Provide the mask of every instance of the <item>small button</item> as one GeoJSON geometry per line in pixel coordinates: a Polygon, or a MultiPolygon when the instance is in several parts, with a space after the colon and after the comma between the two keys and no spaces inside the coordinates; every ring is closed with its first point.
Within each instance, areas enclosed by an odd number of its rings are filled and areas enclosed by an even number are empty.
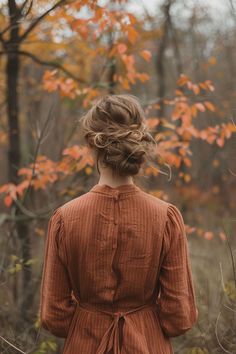
{"type": "Polygon", "coordinates": [[[119,197],[119,192],[116,192],[114,195],[115,202],[116,201],[118,201],[119,197]]]}

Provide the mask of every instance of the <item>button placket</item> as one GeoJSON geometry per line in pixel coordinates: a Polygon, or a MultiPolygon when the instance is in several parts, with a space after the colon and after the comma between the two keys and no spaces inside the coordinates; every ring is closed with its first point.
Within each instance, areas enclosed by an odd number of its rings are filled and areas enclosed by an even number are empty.
{"type": "Polygon", "coordinates": [[[114,195],[114,224],[116,227],[115,233],[115,237],[114,239],[112,248],[115,249],[117,246],[117,228],[119,216],[119,191],[115,191],[117,192],[114,195]]]}
{"type": "Polygon", "coordinates": [[[114,196],[115,201],[114,206],[114,224],[116,225],[118,224],[119,212],[119,196],[118,191],[114,196]]]}

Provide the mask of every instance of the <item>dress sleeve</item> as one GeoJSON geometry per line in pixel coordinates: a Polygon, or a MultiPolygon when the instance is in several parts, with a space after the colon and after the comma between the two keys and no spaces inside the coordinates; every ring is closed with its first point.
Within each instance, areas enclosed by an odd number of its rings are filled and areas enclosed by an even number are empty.
{"type": "Polygon", "coordinates": [[[57,208],[53,213],[48,223],[47,236],[44,254],[44,260],[42,280],[41,284],[39,320],[41,326],[56,336],[66,338],[68,333],[70,323],[75,309],[76,303],[72,297],[72,289],[64,257],[62,256],[63,252],[62,243],[65,231],[60,208],[57,208]]]}
{"type": "Polygon", "coordinates": [[[191,328],[197,320],[198,316],[198,311],[196,305],[195,293],[193,283],[187,240],[183,218],[178,208],[169,202],[167,213],[167,219],[164,232],[164,256],[160,270],[159,278],[160,292],[157,301],[157,309],[161,326],[164,332],[170,337],[179,336],[191,328]]]}

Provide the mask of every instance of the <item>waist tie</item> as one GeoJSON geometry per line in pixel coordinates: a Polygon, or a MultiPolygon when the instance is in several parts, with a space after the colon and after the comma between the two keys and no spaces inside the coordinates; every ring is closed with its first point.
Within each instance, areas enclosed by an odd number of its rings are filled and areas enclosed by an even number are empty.
{"type": "MultiPolygon", "coordinates": [[[[121,353],[122,342],[123,338],[123,333],[119,329],[119,320],[123,318],[125,322],[125,320],[128,315],[135,312],[140,311],[144,309],[156,309],[156,303],[146,304],[140,306],[127,311],[120,311],[114,312],[98,309],[91,309],[91,307],[86,304],[77,303],[78,307],[83,310],[90,312],[100,312],[112,316],[113,320],[111,324],[108,328],[103,336],[99,346],[95,354],[103,354],[108,353],[117,354],[121,353]]],[[[122,328],[123,330],[123,325],[122,328]]]]}

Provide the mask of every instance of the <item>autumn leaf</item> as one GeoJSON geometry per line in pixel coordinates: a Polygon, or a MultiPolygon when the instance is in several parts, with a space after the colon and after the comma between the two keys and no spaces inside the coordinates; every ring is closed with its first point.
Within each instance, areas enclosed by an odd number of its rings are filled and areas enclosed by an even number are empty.
{"type": "Polygon", "coordinates": [[[197,95],[200,93],[200,89],[198,85],[194,84],[192,87],[192,89],[196,96],[197,95]]]}
{"type": "Polygon", "coordinates": [[[215,89],[211,81],[210,80],[206,80],[205,83],[207,87],[209,90],[210,91],[212,91],[212,93],[215,89]]]}
{"type": "Polygon", "coordinates": [[[177,81],[177,85],[179,86],[183,86],[189,81],[189,77],[187,75],[181,74],[179,79],[177,81]]]}
{"type": "Polygon", "coordinates": [[[223,140],[220,136],[217,140],[216,138],[216,142],[218,146],[223,147],[224,145],[224,138],[223,140]]]}
{"type": "Polygon", "coordinates": [[[119,43],[117,46],[117,50],[119,54],[124,54],[127,50],[127,46],[123,43],[119,43]]]}
{"type": "Polygon", "coordinates": [[[189,181],[190,183],[191,177],[189,174],[184,174],[184,181],[188,183],[189,181]]]}
{"type": "Polygon", "coordinates": [[[222,241],[225,241],[226,240],[226,236],[225,233],[221,232],[220,231],[219,236],[222,241]]]}
{"type": "Polygon", "coordinates": [[[132,27],[130,27],[132,26],[128,27],[128,39],[131,44],[134,44],[136,42],[138,35],[137,31],[132,27]]]}
{"type": "Polygon", "coordinates": [[[214,232],[208,231],[203,234],[203,235],[206,240],[212,240],[214,236],[213,233],[214,232]]]}
{"type": "Polygon", "coordinates": [[[151,129],[155,127],[160,123],[160,119],[156,118],[148,118],[146,122],[148,127],[151,129]]]}
{"type": "Polygon", "coordinates": [[[205,108],[203,104],[199,102],[194,104],[196,105],[195,106],[199,111],[204,112],[205,112],[205,108]]]}
{"type": "Polygon", "coordinates": [[[143,60],[150,61],[151,57],[151,52],[148,50],[143,50],[140,52],[140,56],[141,56],[145,59],[143,60]]]}
{"type": "Polygon", "coordinates": [[[208,58],[208,63],[211,65],[216,65],[217,60],[216,59],[216,58],[212,56],[208,58]]]}
{"type": "Polygon", "coordinates": [[[11,196],[10,195],[7,195],[6,197],[5,195],[4,202],[7,207],[10,207],[12,204],[13,200],[11,196]]]}
{"type": "Polygon", "coordinates": [[[183,92],[181,90],[177,90],[176,88],[175,93],[176,95],[181,96],[183,95],[183,92]]]}
{"type": "Polygon", "coordinates": [[[205,101],[204,104],[210,111],[215,112],[215,110],[216,110],[214,105],[212,105],[214,104],[208,101],[205,101]]]}
{"type": "Polygon", "coordinates": [[[183,159],[184,162],[187,167],[191,167],[192,163],[192,161],[188,158],[187,157],[183,159]]]}

